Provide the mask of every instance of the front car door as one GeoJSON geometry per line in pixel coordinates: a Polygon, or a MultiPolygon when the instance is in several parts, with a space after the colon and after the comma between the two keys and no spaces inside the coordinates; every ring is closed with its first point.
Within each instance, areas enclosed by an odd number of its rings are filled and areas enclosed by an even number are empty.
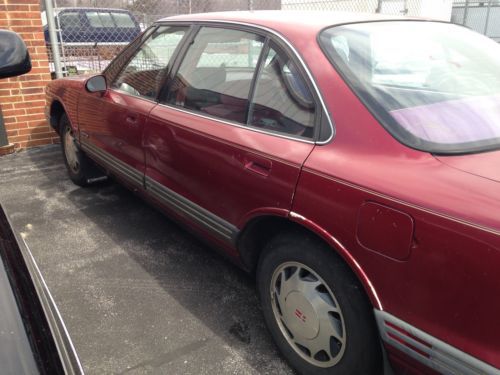
{"type": "Polygon", "coordinates": [[[203,26],[197,31],[182,60],[178,60],[162,102],[151,111],[145,135],[146,167],[146,187],[154,197],[168,208],[195,223],[201,230],[226,243],[234,241],[240,226],[252,216],[265,213],[285,216],[289,213],[295,188],[302,165],[313,148],[318,126],[319,117],[313,96],[296,63],[282,47],[265,36],[246,30],[203,26]]]}
{"type": "Polygon", "coordinates": [[[133,184],[143,186],[145,163],[142,140],[145,123],[150,112],[157,104],[156,99],[159,89],[167,71],[169,62],[177,47],[187,31],[188,27],[163,26],[152,30],[142,36],[143,41],[131,54],[130,59],[124,63],[120,55],[106,73],[109,88],[103,95],[99,93],[83,93],[79,100],[78,115],[80,134],[80,143],[85,152],[109,169],[133,184]]]}

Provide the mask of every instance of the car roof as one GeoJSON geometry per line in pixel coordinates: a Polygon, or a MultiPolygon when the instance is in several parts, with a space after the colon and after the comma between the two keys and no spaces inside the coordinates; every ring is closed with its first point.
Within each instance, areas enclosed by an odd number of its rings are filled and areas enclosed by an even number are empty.
{"type": "Polygon", "coordinates": [[[236,23],[244,23],[267,28],[273,29],[277,31],[284,31],[289,29],[290,25],[297,29],[312,31],[316,32],[326,27],[349,23],[370,22],[389,20],[423,20],[422,18],[366,13],[343,12],[329,11],[294,11],[272,10],[264,11],[242,11],[220,12],[192,14],[174,16],[161,19],[156,22],[179,21],[193,22],[198,21],[214,21],[236,23]]]}
{"type": "Polygon", "coordinates": [[[87,7],[59,7],[61,8],[56,8],[55,7],[54,12],[59,13],[62,11],[73,11],[71,10],[78,11],[82,11],[80,10],[89,11],[104,11],[123,12],[130,13],[130,11],[126,9],[112,8],[107,8],[87,7]]]}

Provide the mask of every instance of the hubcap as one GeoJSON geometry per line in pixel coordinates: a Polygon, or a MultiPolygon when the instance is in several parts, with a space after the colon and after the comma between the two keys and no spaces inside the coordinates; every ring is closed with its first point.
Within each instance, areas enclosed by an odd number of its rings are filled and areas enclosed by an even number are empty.
{"type": "Polygon", "coordinates": [[[77,155],[77,147],[75,143],[75,140],[72,133],[72,129],[68,126],[65,130],[65,136],[64,134],[65,139],[64,144],[65,157],[69,167],[73,172],[78,173],[80,167],[77,155]]]}
{"type": "Polygon", "coordinates": [[[338,363],[342,357],[346,346],[346,337],[344,321],[341,310],[334,295],[328,286],[318,274],[303,264],[296,262],[286,262],[278,267],[273,274],[270,290],[274,316],[283,335],[294,350],[306,361],[318,367],[330,367],[338,363]]]}

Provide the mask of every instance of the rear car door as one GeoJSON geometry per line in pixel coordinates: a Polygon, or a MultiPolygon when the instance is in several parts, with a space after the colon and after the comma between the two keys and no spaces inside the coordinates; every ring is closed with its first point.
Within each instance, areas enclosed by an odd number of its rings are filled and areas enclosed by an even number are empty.
{"type": "Polygon", "coordinates": [[[151,111],[145,135],[146,171],[146,187],[159,202],[193,222],[201,229],[225,241],[232,241],[243,222],[264,211],[287,216],[302,164],[313,148],[318,118],[312,95],[295,62],[285,50],[265,36],[246,30],[204,26],[198,30],[171,77],[168,87],[158,106],[151,111]],[[296,86],[295,93],[290,92],[290,82],[296,86]]]}
{"type": "Polygon", "coordinates": [[[158,90],[165,76],[171,57],[187,31],[187,27],[159,27],[144,35],[144,41],[132,54],[131,58],[123,64],[121,56],[108,70],[106,76],[112,81],[108,83],[109,88],[104,94],[98,93],[83,93],[79,99],[78,115],[80,130],[80,143],[85,152],[105,166],[134,184],[142,186],[143,182],[145,164],[142,139],[145,124],[150,111],[155,107],[158,90]]]}

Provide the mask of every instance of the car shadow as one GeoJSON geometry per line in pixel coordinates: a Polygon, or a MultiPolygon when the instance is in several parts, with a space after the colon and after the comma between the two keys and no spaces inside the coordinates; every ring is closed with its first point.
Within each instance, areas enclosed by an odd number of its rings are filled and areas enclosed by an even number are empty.
{"type": "MultiPolygon", "coordinates": [[[[95,345],[86,346],[88,330],[104,328],[107,321],[97,325],[89,320],[87,328],[80,326],[86,322],[85,317],[77,317],[80,308],[62,300],[66,292],[57,293],[58,285],[51,286],[48,274],[49,287],[55,290],[56,302],[63,306],[63,318],[70,322],[69,329],[78,349],[82,348],[81,359],[88,372],[100,372],[105,370],[97,361],[104,360],[114,373],[138,373],[168,369],[181,356],[195,356],[194,352],[206,350],[210,354],[209,345],[219,346],[212,360],[228,363],[228,358],[239,361],[252,373],[293,373],[280,356],[265,326],[252,278],[187,231],[130,191],[111,180],[84,188],[76,187],[68,180],[60,152],[54,145],[37,152],[26,153],[34,170],[43,175],[36,187],[37,194],[42,196],[41,209],[45,211],[43,225],[57,237],[54,246],[64,247],[73,242],[74,255],[61,253],[61,268],[54,272],[67,272],[65,283],[71,283],[71,277],[77,273],[86,274],[87,279],[75,279],[84,291],[92,285],[113,300],[113,308],[102,310],[107,301],[100,296],[87,298],[87,303],[95,303],[97,312],[118,316],[123,322],[115,324],[147,335],[136,340],[146,348],[125,364],[110,365],[114,349],[103,350],[101,359],[95,345]],[[159,337],[175,334],[183,335],[202,326],[200,336],[193,335],[178,341],[186,343],[178,346],[171,342],[163,348],[155,344],[159,337]],[[157,290],[161,288],[158,305],[140,306],[140,293],[148,294],[150,290],[157,290]],[[122,291],[123,284],[137,289],[138,304],[128,300],[131,291],[122,291]],[[142,327],[147,319],[160,325],[152,330],[142,327]],[[79,230],[59,230],[59,222],[79,230]],[[166,327],[164,320],[183,327],[174,329],[166,327]],[[73,318],[65,319],[64,310],[73,318]],[[144,319],[135,324],[137,315],[144,319]],[[86,355],[93,359],[86,363],[86,355]],[[153,350],[147,350],[149,344],[153,350]]],[[[217,364],[198,363],[200,372],[216,370],[217,364]]],[[[50,256],[41,256],[42,270],[52,268],[50,256]]],[[[34,245],[30,245],[36,258],[37,252],[34,245]]]]}

